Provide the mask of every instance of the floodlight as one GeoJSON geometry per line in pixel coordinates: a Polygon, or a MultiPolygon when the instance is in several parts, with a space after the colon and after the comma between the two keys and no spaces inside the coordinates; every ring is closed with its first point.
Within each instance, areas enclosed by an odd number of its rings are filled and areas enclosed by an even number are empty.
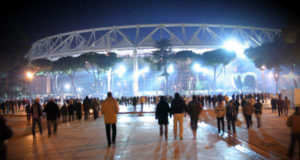
{"type": "Polygon", "coordinates": [[[201,66],[197,63],[193,65],[193,70],[196,72],[200,72],[201,70],[201,66]]]}
{"type": "Polygon", "coordinates": [[[167,69],[167,71],[169,74],[174,72],[174,68],[173,65],[169,65],[167,69]]]}
{"type": "Polygon", "coordinates": [[[66,90],[70,89],[70,84],[65,84],[64,88],[65,86],[65,89],[68,89],[66,90]]]}
{"type": "Polygon", "coordinates": [[[115,71],[118,76],[121,77],[126,73],[126,67],[122,65],[120,65],[115,71]]]}
{"type": "Polygon", "coordinates": [[[224,42],[226,43],[223,44],[223,48],[225,48],[227,50],[231,51],[235,51],[238,57],[241,58],[246,58],[244,54],[244,50],[248,48],[249,48],[248,44],[242,44],[236,40],[235,39],[231,39],[224,42]]]}
{"type": "Polygon", "coordinates": [[[149,72],[149,70],[150,70],[148,66],[146,67],[141,70],[140,71],[139,73],[143,74],[149,72]]]}
{"type": "Polygon", "coordinates": [[[26,74],[26,78],[30,80],[34,78],[34,73],[30,72],[32,71],[27,71],[26,74]]]}

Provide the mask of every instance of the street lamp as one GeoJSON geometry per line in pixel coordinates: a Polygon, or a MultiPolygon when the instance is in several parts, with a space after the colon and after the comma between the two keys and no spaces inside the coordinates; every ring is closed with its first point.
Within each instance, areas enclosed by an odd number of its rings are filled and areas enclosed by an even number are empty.
{"type": "Polygon", "coordinates": [[[265,84],[264,75],[264,71],[266,68],[266,66],[264,65],[261,66],[262,80],[262,85],[263,83],[262,89],[264,93],[265,90],[265,84]]]}
{"type": "Polygon", "coordinates": [[[34,73],[30,71],[27,71],[26,74],[26,79],[28,80],[32,80],[34,77],[34,73]]]}
{"type": "Polygon", "coordinates": [[[25,91],[24,95],[26,96],[26,89],[27,91],[26,85],[29,85],[29,82],[33,80],[34,78],[34,73],[31,71],[26,71],[25,73],[24,88],[24,93],[25,91]]]}

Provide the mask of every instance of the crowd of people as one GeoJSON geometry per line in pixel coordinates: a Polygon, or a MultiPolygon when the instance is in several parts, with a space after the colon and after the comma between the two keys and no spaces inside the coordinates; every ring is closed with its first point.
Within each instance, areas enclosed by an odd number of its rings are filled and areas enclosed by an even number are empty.
{"type": "MultiPolygon", "coordinates": [[[[244,117],[248,130],[253,125],[252,116],[255,115],[257,123],[257,127],[259,128],[263,125],[261,121],[263,102],[270,100],[272,107],[272,114],[278,112],[279,116],[288,115],[288,108],[290,108],[290,102],[287,97],[283,100],[280,94],[275,96],[266,93],[262,94],[233,94],[230,99],[227,95],[194,95],[191,97],[180,96],[180,93],[175,93],[174,98],[170,96],[149,96],[133,97],[129,98],[123,97],[116,99],[112,97],[112,93],[108,92],[106,100],[100,101],[99,99],[86,97],[82,100],[78,99],[66,99],[60,108],[56,99],[51,99],[40,105],[40,98],[37,98],[31,103],[25,100],[21,101],[8,101],[1,103],[2,113],[7,113],[7,108],[12,109],[23,105],[27,114],[28,124],[32,123],[32,134],[35,138],[35,127],[38,126],[40,134],[43,134],[42,121],[42,117],[47,119],[48,134],[49,138],[52,134],[57,135],[58,118],[62,117],[62,122],[65,123],[69,121],[81,120],[83,115],[85,120],[90,120],[90,113],[92,113],[95,120],[98,118],[99,112],[103,113],[108,145],[115,144],[117,132],[117,115],[119,111],[119,103],[126,106],[130,104],[134,106],[134,111],[136,111],[137,104],[140,103],[142,112],[144,103],[151,103],[156,105],[155,113],[155,117],[158,121],[160,132],[160,136],[164,136],[168,140],[168,130],[169,118],[173,117],[173,130],[175,140],[179,136],[180,141],[183,139],[184,125],[183,127],[184,117],[188,114],[190,118],[190,125],[195,139],[197,135],[198,120],[204,106],[209,107],[214,111],[217,121],[218,132],[221,136],[225,131],[225,119],[227,122],[227,131],[230,133],[236,134],[236,123],[241,106],[241,112],[244,117]],[[3,105],[5,109],[3,110],[3,105]]],[[[293,149],[297,140],[300,144],[300,128],[295,124],[300,123],[299,109],[297,106],[296,112],[293,116],[289,118],[287,125],[292,128],[292,141],[289,154],[292,155],[293,149]]]]}

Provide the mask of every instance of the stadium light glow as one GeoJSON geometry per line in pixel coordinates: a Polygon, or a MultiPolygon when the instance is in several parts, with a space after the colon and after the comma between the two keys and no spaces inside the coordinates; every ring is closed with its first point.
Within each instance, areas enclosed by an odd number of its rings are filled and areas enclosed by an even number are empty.
{"type": "Polygon", "coordinates": [[[246,58],[246,56],[244,54],[245,49],[249,48],[248,44],[241,44],[241,43],[234,39],[230,39],[224,42],[226,43],[223,44],[223,48],[225,48],[227,50],[231,51],[235,51],[237,55],[237,57],[242,58],[246,58]]]}
{"type": "Polygon", "coordinates": [[[122,65],[120,65],[115,71],[115,72],[119,77],[123,77],[123,76],[126,72],[126,67],[122,65]]]}
{"type": "Polygon", "coordinates": [[[28,80],[32,80],[34,77],[34,73],[30,71],[27,71],[26,73],[26,77],[28,80]]]}
{"type": "Polygon", "coordinates": [[[71,89],[70,88],[70,84],[65,84],[64,88],[67,90],[71,89]]]}
{"type": "Polygon", "coordinates": [[[141,74],[148,73],[150,70],[148,66],[146,67],[141,70],[140,71],[139,73],[141,74]]]}
{"type": "Polygon", "coordinates": [[[167,69],[167,72],[170,74],[174,72],[174,68],[173,65],[169,65],[167,69]]]}
{"type": "Polygon", "coordinates": [[[201,72],[201,66],[197,63],[196,62],[193,66],[193,70],[196,72],[201,72]]]}

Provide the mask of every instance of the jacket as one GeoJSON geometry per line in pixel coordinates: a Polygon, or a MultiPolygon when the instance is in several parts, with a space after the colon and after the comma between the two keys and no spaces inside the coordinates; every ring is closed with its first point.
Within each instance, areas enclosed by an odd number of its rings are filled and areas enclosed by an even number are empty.
{"type": "Polygon", "coordinates": [[[30,111],[31,116],[34,118],[40,118],[42,115],[42,109],[40,104],[38,103],[34,103],[31,108],[30,111]],[[34,114],[37,113],[37,115],[34,114]]]}
{"type": "Polygon", "coordinates": [[[44,112],[48,113],[47,114],[47,120],[55,120],[59,118],[60,117],[60,113],[59,108],[57,104],[53,102],[49,102],[45,107],[44,112]]]}
{"type": "Polygon", "coordinates": [[[287,126],[290,127],[293,134],[300,134],[300,124],[299,126],[300,120],[300,114],[293,114],[295,115],[291,115],[288,119],[287,122],[287,126]]]}
{"type": "Polygon", "coordinates": [[[214,109],[217,118],[221,118],[225,116],[226,112],[225,108],[223,103],[219,104],[215,109],[215,111],[214,109]]]}
{"type": "Polygon", "coordinates": [[[178,99],[174,98],[176,99],[172,100],[171,105],[171,114],[184,113],[186,111],[186,107],[185,103],[182,99],[178,99]]]}
{"type": "Polygon", "coordinates": [[[188,104],[187,111],[191,118],[192,119],[197,119],[199,118],[199,114],[200,114],[202,109],[200,104],[199,102],[195,100],[196,101],[192,101],[188,104]]]}
{"type": "Polygon", "coordinates": [[[243,108],[243,114],[248,115],[252,115],[253,113],[253,107],[250,102],[246,102],[245,106],[243,108]]]}
{"type": "Polygon", "coordinates": [[[118,103],[114,98],[110,97],[107,98],[107,99],[102,102],[101,111],[104,116],[104,122],[107,124],[115,124],[117,121],[117,114],[119,111],[119,107],[118,103]]]}
{"type": "Polygon", "coordinates": [[[237,118],[237,113],[236,106],[233,104],[230,105],[230,103],[226,105],[226,119],[229,120],[235,121],[237,118]]]}
{"type": "Polygon", "coordinates": [[[168,117],[170,110],[169,105],[168,103],[164,101],[160,101],[157,105],[155,113],[155,118],[158,119],[158,123],[161,124],[168,124],[168,117]]]}
{"type": "Polygon", "coordinates": [[[255,115],[262,114],[262,104],[260,103],[255,103],[254,106],[255,111],[255,115]]]}

